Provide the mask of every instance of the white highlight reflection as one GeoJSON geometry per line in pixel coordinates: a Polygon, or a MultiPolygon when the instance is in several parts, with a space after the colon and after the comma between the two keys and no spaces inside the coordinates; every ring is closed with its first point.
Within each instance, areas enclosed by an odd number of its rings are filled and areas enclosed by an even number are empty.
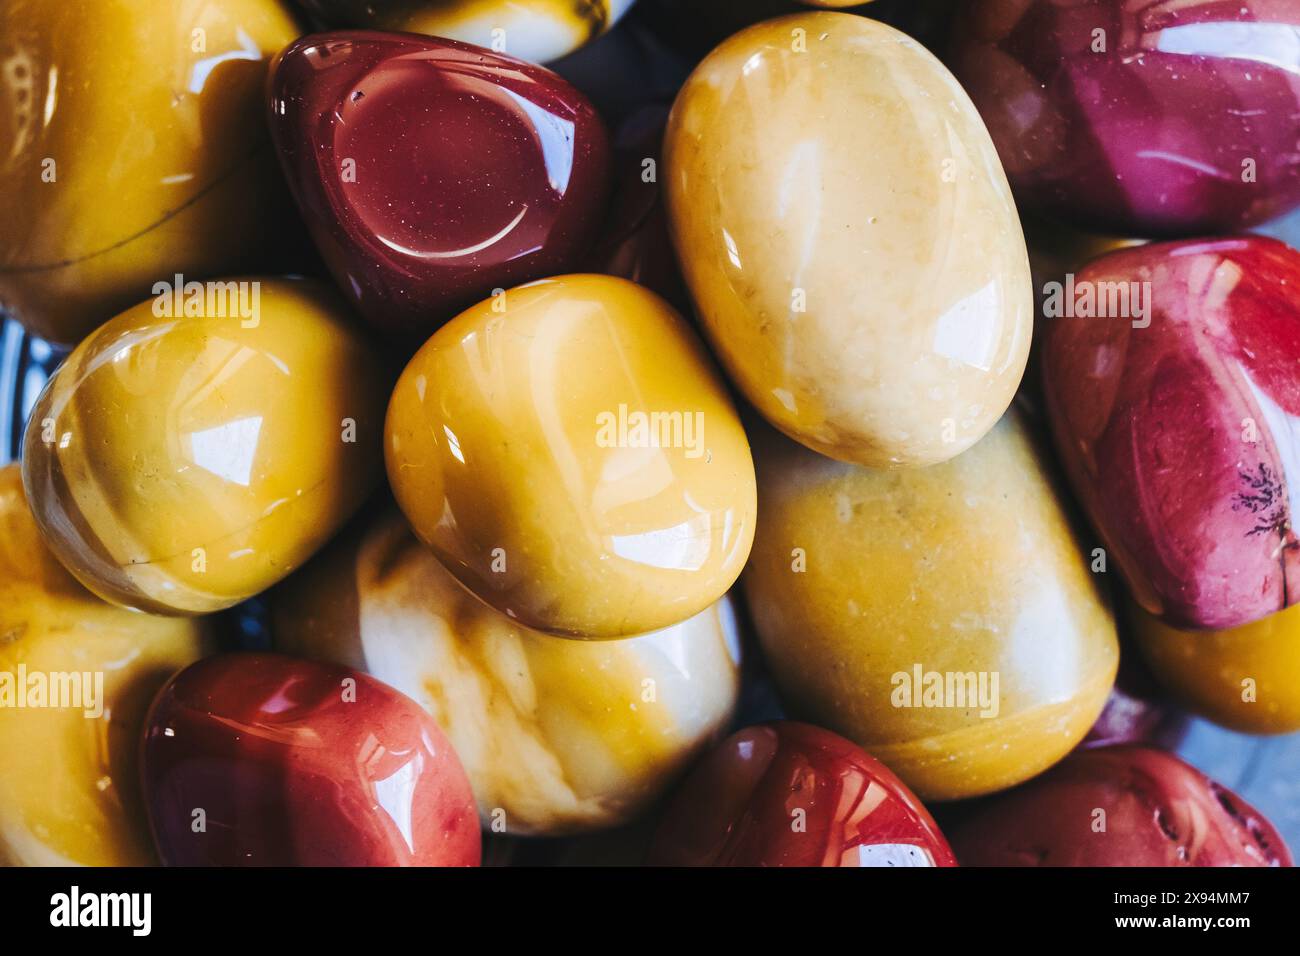
{"type": "Polygon", "coordinates": [[[230,482],[244,486],[249,485],[263,419],[261,415],[229,422],[213,428],[195,432],[190,434],[191,458],[195,465],[230,482]]]}

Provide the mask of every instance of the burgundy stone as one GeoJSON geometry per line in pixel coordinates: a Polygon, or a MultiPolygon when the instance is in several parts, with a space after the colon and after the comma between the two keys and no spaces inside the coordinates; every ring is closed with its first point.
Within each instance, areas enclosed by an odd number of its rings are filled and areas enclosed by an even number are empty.
{"type": "Polygon", "coordinates": [[[367,675],[346,668],[264,653],[240,653],[207,658],[181,671],[161,691],[147,718],[141,765],[143,789],[160,858],[166,865],[257,866],[448,866],[479,865],[481,849],[478,817],[466,773],[437,724],[414,701],[367,675]]]}
{"type": "Polygon", "coordinates": [[[704,757],[675,794],[658,829],[649,859],[651,865],[832,867],[849,866],[955,866],[949,846],[925,807],[889,769],[843,737],[808,724],[780,721],[740,730],[704,757]]]}
{"type": "Polygon", "coordinates": [[[607,135],[593,107],[574,87],[544,68],[460,42],[414,35],[356,31],[309,34],[285,48],[271,68],[269,113],[272,134],[289,182],[315,241],[340,287],[367,319],[404,345],[418,345],[440,325],[496,290],[567,271],[582,258],[602,221],[609,177],[607,135]]]}
{"type": "Polygon", "coordinates": [[[1015,789],[988,799],[950,830],[958,860],[965,866],[1292,866],[1291,855],[1275,828],[1250,805],[1178,758],[1162,751],[1138,747],[1114,747],[1076,752],[1049,772],[1015,789]]]}

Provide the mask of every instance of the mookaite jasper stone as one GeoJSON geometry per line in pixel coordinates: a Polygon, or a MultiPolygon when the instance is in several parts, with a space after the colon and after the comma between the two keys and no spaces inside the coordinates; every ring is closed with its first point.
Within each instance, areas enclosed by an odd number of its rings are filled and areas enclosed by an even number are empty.
{"type": "Polygon", "coordinates": [[[689,866],[752,866],[907,867],[956,865],[951,850],[926,809],[886,766],[840,736],[806,724],[779,722],[746,728],[731,736],[699,763],[675,794],[660,825],[649,859],[651,864],[689,866]]]}
{"type": "Polygon", "coordinates": [[[459,580],[482,599],[527,627],[573,637],[615,638],[642,634],[682,622],[715,603],[740,575],[753,541],[756,491],[749,444],[725,387],[689,326],[659,296],[624,279],[574,274],[514,288],[466,311],[437,332],[411,360],[393,392],[386,421],[386,465],[393,492],[416,532],[459,580]]]}
{"type": "Polygon", "coordinates": [[[1007,407],[1024,372],[1032,327],[1033,299],[1026,248],[1011,195],[987,132],[955,78],[915,40],[865,17],[823,11],[780,18],[752,27],[726,40],[693,72],[674,104],[666,137],[664,179],[674,240],[701,323],[734,383],[766,418],[791,437],[826,456],[872,466],[934,464],[965,451],[992,427],[1007,407]]]}
{"type": "Polygon", "coordinates": [[[142,866],[156,862],[139,793],[137,756],[146,709],[168,675],[197,659],[207,646],[205,626],[191,619],[144,616],[105,603],[80,586],[45,547],[24,496],[17,464],[0,467],[0,768],[0,865],[63,866],[142,866]],[[64,677],[79,697],[50,693],[64,677]]]}
{"type": "Polygon", "coordinates": [[[536,62],[544,62],[562,57],[604,33],[631,7],[636,0],[298,0],[301,4],[331,26],[405,31],[455,39],[536,62]]]}
{"type": "Polygon", "coordinates": [[[165,686],[150,710],[142,748],[142,777],[151,826],[165,865],[193,866],[477,866],[482,844],[470,787],[456,755],[436,724],[415,702],[369,676],[349,669],[277,655],[243,653],[217,656],[185,669],[165,686]]]}
{"type": "Polygon", "coordinates": [[[794,714],[845,735],[895,771],[922,799],[956,799],[1005,789],[1039,773],[1078,744],[1101,711],[1116,674],[1118,654],[1114,622],[1023,424],[1011,413],[970,451],[947,463],[924,469],[875,471],[823,458],[768,432],[754,440],[761,494],[758,530],[744,588],[767,661],[794,714]]]}
{"type": "Polygon", "coordinates": [[[367,319],[401,342],[416,345],[459,311],[499,289],[568,270],[578,262],[601,225],[609,175],[608,137],[593,107],[577,90],[548,70],[452,40],[359,31],[309,35],[293,43],[273,63],[268,121],[284,168],[312,236],[341,289],[367,319]]]}
{"type": "Polygon", "coordinates": [[[1177,697],[1178,701],[1198,714],[1231,729],[1250,734],[1288,733],[1300,730],[1300,607],[1292,607],[1248,624],[1216,631],[1184,631],[1171,627],[1138,608],[1130,608],[1131,623],[1137,642],[1155,674],[1177,697]]]}
{"type": "Polygon", "coordinates": [[[1135,3],[1130,0],[972,0],[954,24],[953,67],[982,113],[1019,198],[1034,209],[1101,230],[1137,235],[1175,236],[1228,230],[1263,221],[1300,203],[1300,153],[1296,149],[1294,118],[1300,108],[1300,50],[1294,41],[1300,25],[1300,0],[1183,0],[1177,3],[1135,3]]]}
{"type": "Polygon", "coordinates": [[[0,4],[0,145],[0,307],[42,337],[70,346],[104,321],[147,296],[153,283],[179,272],[196,278],[267,266],[259,259],[273,253],[292,217],[290,205],[277,200],[284,190],[262,121],[262,92],[271,56],[299,33],[294,20],[279,0],[214,0],[199,4],[138,4],[104,0],[62,0],[56,3],[7,1],[0,4]]]}
{"type": "Polygon", "coordinates": [[[1113,747],[1076,753],[1041,777],[1009,793],[993,798],[948,832],[962,866],[1221,866],[1292,866],[1292,857],[1277,830],[1250,805],[1178,758],[1162,751],[1137,747],[1113,747]]]}
{"type": "Polygon", "coordinates": [[[1298,476],[1293,434],[1300,403],[1300,254],[1272,238],[1244,237],[1148,245],[1112,253],[1094,261],[1076,276],[1074,297],[1063,303],[1076,314],[1047,320],[1042,349],[1046,406],[1062,459],[1080,499],[1140,605],[1177,627],[1225,629],[1254,621],[1288,605],[1300,591],[1300,546],[1292,529],[1291,486],[1298,476]]]}
{"type": "Polygon", "coordinates": [[[202,286],[169,299],[149,300],[107,322],[81,343],[46,385],[32,412],[24,438],[23,477],[37,522],[53,552],[83,584],[108,601],[143,610],[188,614],[214,612],[255,595],[296,569],[340,527],[382,479],[381,422],[388,375],[349,325],[344,302],[321,282],[281,279],[230,280],[231,298],[213,296],[210,313],[202,286]]]}
{"type": "Polygon", "coordinates": [[[739,691],[739,642],[728,598],[682,623],[647,636],[597,642],[567,640],[524,628],[468,593],[412,535],[401,515],[390,514],[326,552],[274,593],[273,628],[276,649],[362,668],[421,703],[445,731],[467,771],[484,825],[510,835],[559,835],[609,828],[629,822],[665,789],[692,756],[728,724],[739,691]]]}

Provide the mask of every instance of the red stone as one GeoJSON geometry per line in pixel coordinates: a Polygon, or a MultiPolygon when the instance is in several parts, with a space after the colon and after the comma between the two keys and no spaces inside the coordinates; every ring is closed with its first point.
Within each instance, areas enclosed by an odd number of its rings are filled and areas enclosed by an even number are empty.
{"type": "Polygon", "coordinates": [[[834,733],[806,724],[784,721],[754,726],[737,732],[708,754],[679,787],[659,827],[648,861],[653,865],[726,866],[955,866],[952,852],[927,810],[891,771],[860,748],[834,733]]]}
{"type": "Polygon", "coordinates": [[[1149,316],[1047,318],[1042,345],[1045,406],[1067,474],[1107,549],[1110,564],[1119,566],[1137,601],[1150,612],[1182,628],[1225,628],[1249,623],[1290,605],[1300,593],[1300,546],[1293,530],[1291,495],[1296,482],[1300,405],[1300,253],[1268,237],[1244,237],[1138,246],[1095,259],[1075,277],[1075,289],[1149,291],[1149,316]]]}
{"type": "Polygon", "coordinates": [[[364,31],[311,34],[286,47],[271,67],[269,115],[273,141],[310,232],[340,287],[367,319],[404,345],[419,344],[443,323],[496,290],[567,271],[582,259],[603,219],[608,183],[609,148],[604,128],[589,101],[560,77],[541,67],[454,40],[364,31]]]}
{"type": "Polygon", "coordinates": [[[181,671],[162,689],[147,718],[141,766],[143,789],[160,858],[169,866],[477,866],[482,845],[478,817],[466,773],[438,726],[414,701],[367,675],[346,668],[264,653],[239,653],[207,658],[181,671]]]}
{"type": "Polygon", "coordinates": [[[1292,866],[1292,857],[1276,829],[1251,806],[1180,759],[1162,751],[1139,747],[1115,747],[1077,752],[1049,772],[1016,789],[987,800],[950,830],[959,861],[966,866],[1292,866]]]}

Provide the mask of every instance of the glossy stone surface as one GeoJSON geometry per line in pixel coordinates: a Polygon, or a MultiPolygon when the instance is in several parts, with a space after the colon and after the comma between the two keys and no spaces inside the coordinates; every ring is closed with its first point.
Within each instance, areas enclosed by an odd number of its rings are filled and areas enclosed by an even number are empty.
{"type": "Polygon", "coordinates": [[[1228,231],[1279,215],[1300,202],[1300,154],[1295,149],[1294,117],[1300,108],[1300,51],[1294,41],[1300,18],[1299,0],[1187,0],[1177,3],[1134,3],[1129,0],[979,0],[966,4],[953,29],[953,67],[984,116],[1017,194],[1026,206],[1097,229],[1137,235],[1175,236],[1228,231]]]}
{"type": "Polygon", "coordinates": [[[323,554],[273,595],[273,630],[276,649],[363,669],[418,701],[443,728],[466,768],[484,825],[493,832],[516,836],[573,834],[626,824],[658,797],[693,756],[727,726],[739,691],[739,642],[728,598],[685,622],[651,635],[606,642],[571,641],[526,629],[470,595],[413,536],[399,514],[388,514],[323,554]]]}
{"type": "Polygon", "coordinates": [[[418,345],[441,324],[494,290],[565,271],[582,257],[601,223],[608,184],[608,144],[602,124],[586,98],[551,71],[456,41],[369,32],[312,34],[295,41],[273,63],[268,120],[281,161],[312,236],[341,289],[368,320],[404,344],[418,345]]]}
{"type": "Polygon", "coordinates": [[[92,591],[117,604],[159,612],[190,614],[217,611],[257,594],[298,567],[343,524],[381,479],[381,420],[388,375],[349,326],[344,303],[323,284],[301,280],[242,280],[242,312],[214,295],[212,309],[185,292],[168,306],[163,298],[143,302],[102,326],[75,349],[41,393],[24,436],[23,478],[38,524],[53,553],[92,591]],[[193,307],[192,314],[171,316],[179,301],[193,307]]]}
{"type": "Polygon", "coordinates": [[[1007,794],[996,796],[948,833],[962,866],[1292,866],[1292,856],[1274,827],[1239,797],[1171,754],[1147,748],[1115,747],[1076,753],[1043,776],[1007,794]]]}
{"type": "Polygon", "coordinates": [[[676,792],[661,823],[649,859],[651,864],[679,866],[911,867],[956,865],[952,852],[927,810],[887,767],[844,738],[811,725],[783,721],[742,729],[722,743],[698,764],[676,792]]]}
{"type": "Polygon", "coordinates": [[[723,43],[698,66],[674,103],[665,143],[665,180],[674,241],[702,325],[735,384],[766,418],[787,434],[826,456],[876,467],[931,464],[951,458],[973,445],[1005,411],[1024,372],[1032,327],[1033,301],[1026,249],[1011,195],[987,133],[958,82],[916,41],[865,17],[823,11],[780,18],[745,30],[723,43]]]}
{"type": "Polygon", "coordinates": [[[636,0],[442,0],[298,0],[301,4],[331,26],[399,31],[451,38],[538,63],[560,58],[603,34],[623,16],[636,0]]]}
{"type": "Polygon", "coordinates": [[[150,710],[142,748],[142,778],[152,828],[163,864],[179,866],[478,866],[482,842],[469,784],[455,753],[433,720],[413,701],[384,684],[355,670],[272,654],[220,654],[183,670],[164,687],[150,710]],[[196,828],[196,810],[202,810],[203,829],[196,828]]]}
{"type": "Polygon", "coordinates": [[[744,583],[756,631],[790,713],[848,737],[896,772],[923,800],[957,799],[1006,789],[1044,770],[1080,742],[1101,711],[1117,672],[1115,625],[1028,433],[1013,412],[974,448],[950,462],[925,469],[874,471],[825,459],[774,435],[754,441],[761,495],[758,531],[744,583]],[[946,689],[952,674],[952,694],[931,698],[927,684],[936,673],[946,689]]]}
{"type": "Polygon", "coordinates": [[[45,547],[24,497],[18,465],[0,467],[0,768],[0,866],[142,866],[156,863],[138,787],[138,747],[147,707],[160,686],[172,672],[196,660],[206,648],[206,626],[198,621],[135,614],[105,603],[80,586],[45,547]],[[79,696],[63,698],[51,692],[65,676],[79,696]],[[46,688],[42,697],[32,697],[37,685],[46,688]]]}
{"type": "Polygon", "coordinates": [[[716,602],[739,576],[753,542],[756,489],[748,441],[722,382],[690,328],[661,298],[629,281],[606,276],[576,275],[534,282],[474,306],[438,331],[414,357],[399,379],[388,409],[385,453],[390,485],[416,533],[467,588],[523,625],[565,636],[609,638],[642,634],[684,621],[716,602]]]}
{"type": "Polygon", "coordinates": [[[72,345],[103,321],[147,296],[153,283],[179,272],[195,278],[267,266],[266,258],[283,244],[283,234],[294,229],[262,118],[262,90],[271,56],[298,34],[296,24],[279,0],[216,0],[201,4],[136,5],[104,0],[62,0],[58,3],[6,0],[0,4],[0,144],[0,307],[47,340],[72,345]]]}
{"type": "Polygon", "coordinates": [[[1132,630],[1152,670],[1186,707],[1208,719],[1242,733],[1273,734],[1300,731],[1300,608],[1292,607],[1247,625],[1215,631],[1184,631],[1173,628],[1135,607],[1130,609],[1132,630]]]}
{"type": "Polygon", "coordinates": [[[1110,557],[1143,607],[1178,627],[1209,628],[1237,627],[1285,607],[1300,590],[1300,550],[1291,527],[1290,487],[1297,474],[1294,430],[1300,407],[1300,300],[1300,253],[1272,239],[1254,237],[1155,244],[1109,254],[1093,262],[1076,276],[1076,295],[1105,299],[1107,316],[1089,318],[1076,297],[1076,316],[1048,320],[1042,347],[1046,406],[1064,466],[1110,557]]]}

